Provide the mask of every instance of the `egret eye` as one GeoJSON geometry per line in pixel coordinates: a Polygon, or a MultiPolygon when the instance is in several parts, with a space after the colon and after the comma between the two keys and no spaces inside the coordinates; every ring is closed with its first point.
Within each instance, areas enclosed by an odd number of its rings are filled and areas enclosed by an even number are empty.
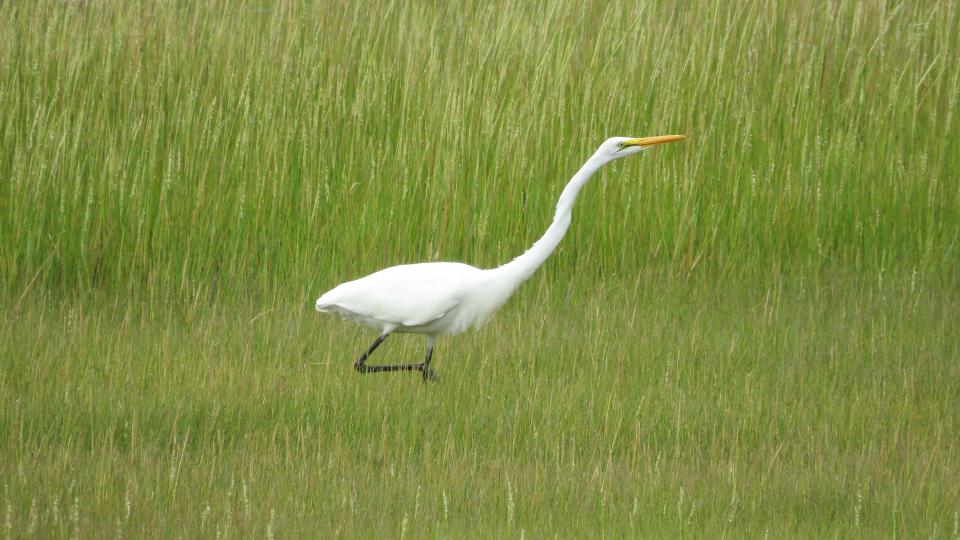
{"type": "Polygon", "coordinates": [[[617,146],[620,148],[623,148],[625,145],[625,143],[623,142],[619,142],[617,146]]]}

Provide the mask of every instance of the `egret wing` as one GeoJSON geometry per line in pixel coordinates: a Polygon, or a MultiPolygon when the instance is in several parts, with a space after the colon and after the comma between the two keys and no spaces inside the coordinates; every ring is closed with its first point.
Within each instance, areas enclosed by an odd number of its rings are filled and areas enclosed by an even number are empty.
{"type": "Polygon", "coordinates": [[[342,284],[320,297],[317,302],[317,310],[326,311],[331,307],[348,311],[353,314],[383,322],[410,327],[424,325],[443,316],[462,302],[465,285],[478,269],[459,263],[426,263],[392,267],[353,281],[342,284]]]}

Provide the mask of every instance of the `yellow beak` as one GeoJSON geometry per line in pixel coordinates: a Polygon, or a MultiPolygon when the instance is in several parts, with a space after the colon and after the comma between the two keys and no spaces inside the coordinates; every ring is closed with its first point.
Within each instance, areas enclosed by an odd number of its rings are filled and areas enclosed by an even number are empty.
{"type": "Polygon", "coordinates": [[[623,142],[624,147],[639,146],[644,147],[648,147],[670,142],[683,140],[687,137],[684,135],[664,135],[662,136],[645,137],[639,138],[629,139],[623,142]]]}

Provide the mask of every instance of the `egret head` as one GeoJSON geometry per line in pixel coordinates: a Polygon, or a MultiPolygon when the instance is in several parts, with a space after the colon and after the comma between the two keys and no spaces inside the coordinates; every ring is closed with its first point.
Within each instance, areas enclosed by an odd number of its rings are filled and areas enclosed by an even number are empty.
{"type": "Polygon", "coordinates": [[[682,140],[687,137],[683,135],[666,135],[662,136],[644,137],[639,138],[621,137],[613,137],[606,140],[600,147],[595,155],[605,162],[611,161],[637,153],[652,148],[657,145],[682,140]]]}

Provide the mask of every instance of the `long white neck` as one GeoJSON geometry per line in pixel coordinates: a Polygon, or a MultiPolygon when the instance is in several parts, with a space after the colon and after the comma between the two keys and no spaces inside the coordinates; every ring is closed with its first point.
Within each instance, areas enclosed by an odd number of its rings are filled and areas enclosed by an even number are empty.
{"type": "Polygon", "coordinates": [[[541,238],[535,242],[531,248],[511,261],[493,270],[498,274],[515,289],[532,275],[554,251],[565,234],[571,222],[571,211],[575,201],[581,189],[605,162],[597,157],[595,153],[580,169],[572,178],[565,187],[558,201],[553,221],[541,238]]]}

